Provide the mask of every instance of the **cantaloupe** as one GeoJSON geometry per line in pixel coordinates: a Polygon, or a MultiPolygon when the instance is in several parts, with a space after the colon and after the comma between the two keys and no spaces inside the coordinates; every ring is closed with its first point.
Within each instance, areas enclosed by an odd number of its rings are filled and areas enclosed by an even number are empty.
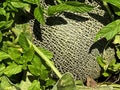
{"type": "MultiPolygon", "coordinates": [[[[97,32],[103,27],[111,21],[107,12],[101,4],[100,2],[96,2],[96,0],[91,0],[91,2],[90,2],[87,0],[86,1],[86,3],[90,5],[95,6],[95,8],[91,11],[89,13],[85,13],[81,14],[79,13],[65,12],[59,15],[51,17],[47,17],[46,21],[46,25],[42,26],[39,27],[39,24],[35,22],[34,24],[33,33],[34,40],[33,42],[38,46],[44,47],[45,48],[54,53],[53,62],[54,60],[55,65],[60,71],[61,73],[70,72],[75,76],[75,79],[79,79],[85,81],[88,76],[90,76],[93,78],[98,78],[100,75],[101,68],[97,62],[96,57],[104,52],[103,51],[103,50],[106,44],[106,40],[104,39],[97,42],[94,42],[94,38],[97,32]]],[[[110,59],[114,56],[114,52],[113,49],[109,49],[108,52],[107,56],[109,60],[110,59]]]]}

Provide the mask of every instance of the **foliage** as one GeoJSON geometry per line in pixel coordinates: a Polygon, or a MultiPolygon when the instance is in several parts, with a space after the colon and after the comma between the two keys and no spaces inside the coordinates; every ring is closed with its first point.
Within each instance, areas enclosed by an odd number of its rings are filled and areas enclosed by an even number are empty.
{"type": "MultiPolygon", "coordinates": [[[[120,61],[119,63],[120,55],[120,46],[119,48],[120,42],[120,19],[113,18],[115,19],[110,23],[101,29],[97,34],[95,40],[102,39],[100,38],[105,38],[109,41],[107,42],[111,41],[112,41],[112,42],[114,45],[116,51],[115,52],[117,56],[117,58],[114,58],[108,62],[109,61],[106,61],[103,57],[99,56],[97,58],[98,62],[103,69],[104,70],[103,75],[104,76],[106,77],[111,75],[112,73],[115,74],[117,73],[117,75],[120,71],[120,61]]],[[[111,4],[115,14],[119,16],[120,16],[120,6],[119,8],[120,4],[120,0],[102,0],[105,2],[103,3],[107,3],[111,4]]]]}
{"type": "MultiPolygon", "coordinates": [[[[58,0],[56,0],[56,4],[52,5],[50,5],[47,9],[43,7],[43,3],[41,3],[41,0],[3,0],[1,1],[0,2],[0,51],[0,90],[46,90],[47,88],[51,88],[55,83],[55,85],[52,90],[69,90],[73,87],[73,90],[80,89],[83,84],[81,84],[78,86],[76,85],[76,81],[75,81],[70,73],[67,73],[62,76],[60,72],[55,67],[52,61],[51,60],[53,56],[54,55],[50,52],[41,47],[37,47],[32,43],[31,28],[28,22],[31,14],[37,20],[43,25],[45,24],[45,18],[43,18],[47,15],[55,15],[58,13],[65,12],[63,11],[72,12],[77,12],[81,13],[90,11],[93,7],[90,6],[76,1],[58,0]],[[56,81],[52,78],[51,77],[51,71],[54,71],[56,74],[60,79],[56,84],[56,81]]],[[[116,47],[117,51],[116,51],[118,58],[120,58],[119,37],[120,39],[119,32],[119,20],[116,20],[104,28],[97,34],[96,39],[99,39],[101,36],[107,38],[107,40],[114,39],[114,43],[116,47]],[[112,30],[110,29],[108,28],[112,28],[112,30]]],[[[107,71],[108,69],[115,72],[119,71],[120,67],[120,65],[116,60],[112,60],[112,61],[109,65],[107,62],[107,68],[104,69],[105,72],[108,73],[107,71]]],[[[114,5],[117,9],[114,8],[115,14],[120,15],[118,9],[119,11],[119,1],[105,0],[105,1],[114,5]]],[[[106,64],[103,59],[99,59],[99,64],[100,62],[101,67],[105,67],[106,64]]]]}
{"type": "MultiPolygon", "coordinates": [[[[51,5],[47,8],[49,9],[44,8],[41,2],[41,0],[4,0],[0,1],[0,51],[0,90],[45,90],[50,87],[54,85],[56,81],[52,78],[51,77],[51,71],[53,70],[60,79],[62,77],[60,72],[55,67],[52,61],[51,60],[53,56],[54,55],[50,52],[41,47],[37,47],[32,43],[31,28],[28,22],[31,17],[35,18],[37,20],[43,25],[45,24],[45,14],[48,15],[54,15],[61,12],[67,11],[78,12],[83,13],[81,12],[86,12],[94,8],[90,6],[80,2],[72,1],[66,2],[62,0],[56,0],[57,3],[55,5],[51,5]],[[64,6],[61,10],[60,6],[64,6]]],[[[66,77],[62,79],[67,79],[67,77],[66,77]]],[[[67,80],[66,83],[68,82],[67,80]]]]}

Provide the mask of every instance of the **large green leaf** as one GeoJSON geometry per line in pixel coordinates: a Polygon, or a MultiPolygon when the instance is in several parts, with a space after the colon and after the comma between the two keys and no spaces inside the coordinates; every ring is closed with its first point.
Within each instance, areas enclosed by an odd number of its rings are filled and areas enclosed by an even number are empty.
{"type": "Polygon", "coordinates": [[[108,40],[112,39],[114,36],[120,32],[120,19],[117,20],[112,22],[106,26],[101,29],[103,30],[100,30],[97,34],[95,38],[95,40],[97,40],[101,38],[106,38],[108,40]]]}
{"type": "Polygon", "coordinates": [[[38,80],[34,80],[32,83],[32,85],[27,89],[30,90],[43,90],[41,89],[40,88],[40,82],[38,80]]]}
{"type": "Polygon", "coordinates": [[[4,60],[5,59],[10,58],[10,55],[6,53],[1,51],[0,54],[0,61],[4,60]]]}
{"type": "Polygon", "coordinates": [[[111,4],[112,4],[117,7],[120,8],[120,0],[103,0],[105,1],[111,4]]]}
{"type": "Polygon", "coordinates": [[[12,63],[8,66],[7,67],[4,71],[4,75],[5,74],[8,76],[14,75],[20,73],[22,70],[22,65],[18,65],[14,63],[12,63]]]}
{"type": "Polygon", "coordinates": [[[35,19],[37,19],[41,24],[45,24],[45,21],[42,8],[39,6],[35,8],[34,13],[35,19]]]}
{"type": "Polygon", "coordinates": [[[48,9],[48,15],[53,15],[57,13],[59,13],[65,11],[77,12],[81,13],[88,12],[93,9],[93,7],[85,4],[83,3],[78,2],[74,1],[70,1],[60,4],[52,6],[51,5],[48,9]]]}

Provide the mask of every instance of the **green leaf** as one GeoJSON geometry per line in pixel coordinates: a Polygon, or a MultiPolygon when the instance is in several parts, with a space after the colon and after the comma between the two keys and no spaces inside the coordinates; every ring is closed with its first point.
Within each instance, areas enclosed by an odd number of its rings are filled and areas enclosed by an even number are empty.
{"type": "Polygon", "coordinates": [[[0,30],[0,43],[2,40],[2,32],[0,30]]]}
{"type": "Polygon", "coordinates": [[[109,3],[119,8],[120,8],[120,0],[104,0],[104,1],[109,3]]]}
{"type": "Polygon", "coordinates": [[[105,77],[111,76],[110,75],[110,74],[106,72],[105,72],[101,74],[105,77]]]}
{"type": "Polygon", "coordinates": [[[34,80],[32,83],[32,85],[27,89],[30,90],[43,90],[41,89],[40,88],[40,82],[38,80],[34,80]]]}
{"type": "Polygon", "coordinates": [[[95,38],[95,40],[97,40],[104,37],[105,38],[108,40],[112,39],[114,36],[120,32],[120,20],[119,19],[117,20],[112,22],[106,26],[101,29],[97,34],[95,38]]]}
{"type": "Polygon", "coordinates": [[[28,65],[28,67],[31,73],[36,76],[40,76],[41,79],[47,79],[48,75],[48,71],[49,72],[45,66],[43,65],[43,61],[42,63],[39,57],[35,55],[32,61],[31,62],[32,65],[28,65]]]}
{"type": "Polygon", "coordinates": [[[45,21],[42,8],[39,6],[35,8],[34,13],[35,19],[37,19],[40,23],[44,25],[45,23],[45,21]]]}
{"type": "Polygon", "coordinates": [[[22,56],[21,57],[19,62],[21,63],[19,64],[23,64],[25,70],[27,66],[28,65],[26,64],[32,60],[34,55],[34,51],[33,47],[29,47],[31,48],[28,48],[28,50],[24,52],[22,56]]]}
{"type": "Polygon", "coordinates": [[[97,61],[100,66],[106,71],[108,66],[106,61],[100,56],[97,56],[97,61]]]}
{"type": "Polygon", "coordinates": [[[19,63],[19,60],[21,56],[21,51],[20,53],[19,48],[9,47],[8,50],[8,54],[10,55],[11,59],[15,61],[17,63],[19,63]]]}
{"type": "Polygon", "coordinates": [[[115,44],[120,44],[120,34],[117,34],[115,37],[114,41],[112,42],[115,44]]]}
{"type": "Polygon", "coordinates": [[[46,87],[52,86],[55,85],[55,80],[51,79],[48,79],[46,82],[46,87]]]}
{"type": "Polygon", "coordinates": [[[30,7],[30,5],[26,3],[20,2],[16,1],[18,2],[11,2],[11,5],[15,7],[16,8],[21,8],[30,7]]]}
{"type": "Polygon", "coordinates": [[[5,76],[3,76],[1,77],[0,90],[19,90],[21,89],[18,87],[9,80],[10,79],[5,76]],[[1,88],[2,88],[3,89],[1,89],[1,88]]]}
{"type": "Polygon", "coordinates": [[[59,13],[65,11],[77,12],[81,13],[88,12],[93,9],[93,7],[85,4],[83,3],[78,2],[74,1],[69,1],[58,5],[50,6],[48,9],[48,15],[53,15],[57,13],[59,13]]]}
{"type": "Polygon", "coordinates": [[[53,88],[52,90],[76,90],[76,87],[74,79],[71,73],[67,72],[69,73],[65,73],[61,78],[60,80],[59,78],[59,80],[53,88]]]}
{"type": "Polygon", "coordinates": [[[29,48],[29,44],[25,35],[26,34],[22,32],[19,36],[19,41],[18,41],[21,47],[22,47],[24,51],[27,51],[29,48]]]}
{"type": "Polygon", "coordinates": [[[5,59],[10,58],[10,55],[6,53],[1,51],[0,54],[0,61],[4,60],[5,59]]]}
{"type": "Polygon", "coordinates": [[[0,64],[0,77],[4,72],[5,66],[2,62],[2,64],[0,64]]]}
{"type": "Polygon", "coordinates": [[[20,73],[22,70],[22,65],[18,65],[14,63],[12,63],[8,66],[7,67],[4,71],[4,74],[8,75],[6,76],[10,76],[20,73]]]}
{"type": "Polygon", "coordinates": [[[1,21],[0,24],[0,29],[7,29],[12,26],[12,25],[14,21],[12,20],[8,21],[1,21]]]}
{"type": "Polygon", "coordinates": [[[0,8],[0,15],[2,15],[6,16],[6,10],[5,12],[4,8],[0,8]]]}

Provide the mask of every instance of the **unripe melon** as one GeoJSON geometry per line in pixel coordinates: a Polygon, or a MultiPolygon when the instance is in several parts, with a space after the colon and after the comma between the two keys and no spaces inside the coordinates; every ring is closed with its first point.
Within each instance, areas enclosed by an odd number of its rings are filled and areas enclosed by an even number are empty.
{"type": "MultiPolygon", "coordinates": [[[[39,23],[38,25],[35,21],[33,31],[34,43],[38,46],[44,47],[45,48],[54,53],[53,62],[54,60],[55,65],[59,70],[61,73],[70,72],[75,76],[75,79],[79,79],[85,81],[88,76],[90,76],[93,78],[98,78],[100,75],[101,68],[97,62],[96,57],[101,54],[103,53],[104,46],[106,45],[106,40],[104,40],[104,39],[97,42],[94,42],[94,38],[97,32],[103,27],[111,21],[107,12],[101,4],[100,2],[96,2],[96,0],[93,0],[90,2],[86,0],[86,3],[90,5],[95,6],[95,8],[91,11],[89,13],[85,13],[81,14],[79,13],[65,12],[59,15],[51,17],[47,17],[46,20],[46,25],[42,26],[39,27],[39,23]]],[[[111,49],[107,51],[109,52],[108,56],[110,60],[111,59],[114,51],[111,49]]]]}

